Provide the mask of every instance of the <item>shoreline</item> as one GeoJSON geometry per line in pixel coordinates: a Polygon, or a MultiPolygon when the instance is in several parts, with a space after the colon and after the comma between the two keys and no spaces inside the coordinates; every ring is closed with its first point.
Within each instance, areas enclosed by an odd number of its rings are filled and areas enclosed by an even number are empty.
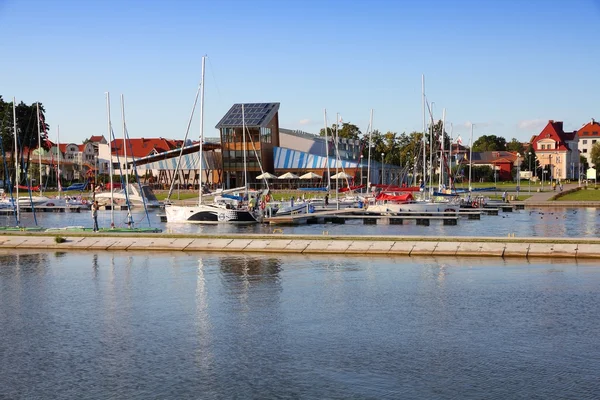
{"type": "Polygon", "coordinates": [[[157,251],[249,253],[277,253],[341,255],[355,255],[426,256],[529,258],[600,259],[600,239],[590,238],[514,237],[466,237],[396,236],[347,236],[275,234],[230,234],[218,235],[178,234],[72,233],[66,231],[59,233],[17,232],[0,235],[0,249],[19,249],[61,251],[157,251]],[[58,237],[66,239],[62,244],[55,241],[58,237]]]}

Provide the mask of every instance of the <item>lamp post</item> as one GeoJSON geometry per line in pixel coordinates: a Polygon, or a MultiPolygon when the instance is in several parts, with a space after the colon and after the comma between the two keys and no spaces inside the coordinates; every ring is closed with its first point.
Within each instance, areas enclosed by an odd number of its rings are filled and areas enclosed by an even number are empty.
{"type": "Polygon", "coordinates": [[[553,177],[552,168],[552,154],[549,154],[549,158],[550,174],[550,187],[552,187],[552,181],[553,177]]]}
{"type": "Polygon", "coordinates": [[[518,152],[517,154],[517,185],[516,189],[517,195],[517,200],[518,200],[520,188],[520,158],[521,156],[518,152]]]}
{"type": "Polygon", "coordinates": [[[529,193],[531,193],[531,180],[533,176],[531,169],[531,157],[532,153],[530,152],[528,152],[529,166],[529,171],[530,175],[529,180],[529,193]]]}
{"type": "Polygon", "coordinates": [[[381,156],[382,161],[381,176],[381,180],[382,186],[384,183],[384,155],[385,155],[382,151],[381,156]]]}

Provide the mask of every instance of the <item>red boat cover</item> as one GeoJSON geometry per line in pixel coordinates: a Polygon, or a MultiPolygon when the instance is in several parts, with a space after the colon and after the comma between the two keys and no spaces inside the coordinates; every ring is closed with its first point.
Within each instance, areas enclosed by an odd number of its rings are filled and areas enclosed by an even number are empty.
{"type": "Polygon", "coordinates": [[[395,194],[386,193],[382,192],[376,198],[376,200],[381,201],[386,200],[390,201],[405,202],[411,201],[414,199],[411,193],[395,194]]]}
{"type": "Polygon", "coordinates": [[[353,186],[341,188],[339,190],[340,194],[341,193],[349,191],[352,191],[364,188],[366,186],[364,185],[359,185],[357,186],[353,186]]]}
{"type": "Polygon", "coordinates": [[[40,189],[39,185],[34,187],[29,188],[28,186],[20,185],[18,185],[19,189],[23,189],[26,190],[31,189],[33,191],[38,191],[40,189]]]}

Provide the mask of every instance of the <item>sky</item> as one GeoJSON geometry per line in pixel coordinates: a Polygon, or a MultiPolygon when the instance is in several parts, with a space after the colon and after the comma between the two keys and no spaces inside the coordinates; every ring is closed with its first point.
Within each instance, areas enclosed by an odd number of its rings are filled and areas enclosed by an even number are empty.
{"type": "MultiPolygon", "coordinates": [[[[467,143],[472,122],[474,126],[474,138],[490,134],[527,141],[551,119],[564,121],[565,130],[576,130],[592,118],[600,119],[600,0],[471,0],[269,1],[256,0],[166,1],[64,1],[0,0],[0,28],[3,34],[0,43],[0,93],[6,101],[43,102],[52,141],[60,124],[60,142],[81,143],[92,135],[107,135],[106,92],[110,92],[112,124],[117,138],[123,137],[119,95],[124,95],[127,130],[130,137],[160,137],[183,140],[201,75],[201,57],[207,55],[205,86],[205,137],[218,137],[215,125],[234,103],[280,102],[280,127],[316,133],[324,126],[324,109],[328,113],[328,125],[334,124],[337,114],[366,132],[371,108],[374,112],[373,128],[381,131],[408,132],[422,130],[421,76],[425,75],[425,92],[437,120],[446,109],[447,130],[467,143]]],[[[195,139],[201,135],[197,111],[189,135],[195,139]]]]}

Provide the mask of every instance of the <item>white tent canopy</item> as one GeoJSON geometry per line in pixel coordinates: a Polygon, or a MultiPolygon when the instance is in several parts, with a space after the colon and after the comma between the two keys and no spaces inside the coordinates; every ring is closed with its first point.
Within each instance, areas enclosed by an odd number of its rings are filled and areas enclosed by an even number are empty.
{"type": "Polygon", "coordinates": [[[275,175],[268,172],[266,172],[262,174],[257,176],[256,178],[259,179],[275,179],[279,178],[275,175]]]}
{"type": "Polygon", "coordinates": [[[350,179],[353,177],[342,171],[336,174],[331,176],[331,179],[350,179]]]}
{"type": "Polygon", "coordinates": [[[305,180],[306,179],[320,179],[323,177],[317,174],[312,172],[309,172],[305,174],[300,176],[299,179],[305,180]]]}
{"type": "Polygon", "coordinates": [[[294,174],[290,172],[288,172],[278,177],[278,179],[297,179],[299,178],[298,175],[294,174]]]}

